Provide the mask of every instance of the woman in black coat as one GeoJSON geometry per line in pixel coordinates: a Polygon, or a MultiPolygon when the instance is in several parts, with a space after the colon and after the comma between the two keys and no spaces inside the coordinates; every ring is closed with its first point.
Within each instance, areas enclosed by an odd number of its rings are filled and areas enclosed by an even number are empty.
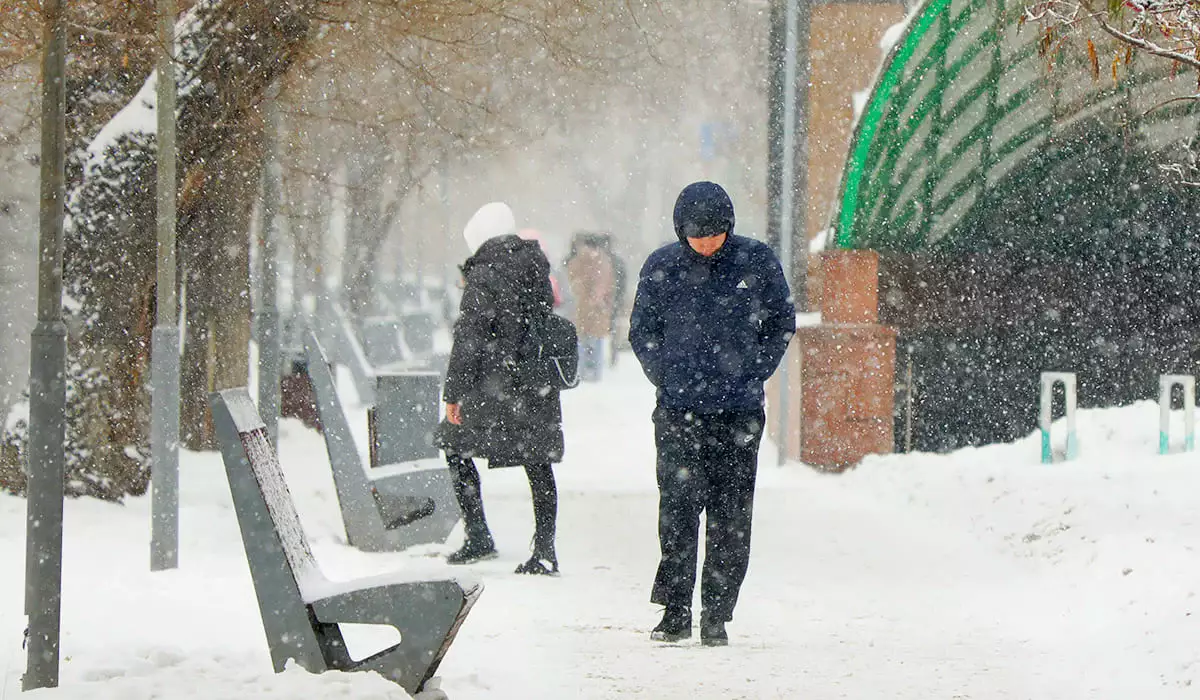
{"type": "Polygon", "coordinates": [[[485,519],[479,476],[473,457],[488,459],[488,467],[525,466],[533,498],[535,529],[533,557],[516,569],[517,573],[552,574],[558,571],[555,544],[557,492],[551,464],[562,461],[563,445],[559,392],[525,386],[516,372],[530,318],[552,312],[553,298],[547,259],[537,243],[516,237],[513,213],[501,202],[481,207],[463,232],[474,254],[461,266],[466,285],[453,334],[453,342],[443,393],[447,416],[438,429],[438,446],[444,450],[455,481],[455,492],[465,520],[466,540],[461,548],[446,558],[451,564],[465,564],[496,556],[495,544],[485,519]]]}

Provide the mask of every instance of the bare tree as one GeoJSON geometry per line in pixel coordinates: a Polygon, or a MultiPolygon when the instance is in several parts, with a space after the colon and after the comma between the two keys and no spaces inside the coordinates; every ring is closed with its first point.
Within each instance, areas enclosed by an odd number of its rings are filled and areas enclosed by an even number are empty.
{"type": "MultiPolygon", "coordinates": [[[[153,97],[154,75],[90,138],[88,148],[80,153],[78,173],[71,186],[64,270],[71,333],[68,390],[68,492],[110,499],[143,492],[148,484],[146,369],[148,365],[149,333],[154,317],[153,193],[154,170],[153,97]]],[[[267,85],[284,73],[301,45],[311,37],[310,15],[316,2],[282,0],[258,4],[200,0],[183,14],[176,29],[180,47],[178,143],[182,178],[204,183],[195,173],[221,158],[248,120],[267,85]]],[[[94,83],[72,90],[75,108],[82,116],[88,107],[99,109],[123,91],[124,67],[135,60],[119,59],[119,70],[103,73],[94,83]]],[[[6,439],[4,469],[10,489],[21,489],[19,466],[23,428],[20,424],[6,439]]],[[[126,21],[144,21],[148,28],[153,20],[121,2],[126,21]]],[[[83,14],[82,31],[108,40],[111,29],[96,29],[83,14]]],[[[214,197],[216,188],[196,190],[196,198],[214,197]]],[[[147,65],[152,61],[152,45],[141,52],[147,65]]],[[[180,210],[193,207],[185,193],[180,210]]]]}
{"type": "MultiPolygon", "coordinates": [[[[179,55],[180,244],[193,269],[182,277],[200,310],[220,305],[209,292],[218,276],[209,264],[218,259],[240,269],[246,242],[228,238],[244,228],[253,196],[254,167],[229,152],[238,147],[253,160],[254,147],[246,139],[258,123],[257,106],[267,86],[285,77],[295,94],[296,123],[314,112],[331,123],[323,130],[363,149],[362,133],[383,133],[383,154],[369,154],[384,164],[385,184],[357,209],[370,220],[361,248],[368,250],[394,219],[397,204],[427,166],[449,148],[479,148],[503,132],[502,105],[514,104],[537,89],[522,80],[530,70],[582,66],[593,57],[588,45],[619,17],[602,0],[268,0],[260,3],[198,0],[186,8],[177,28],[179,55]],[[309,101],[303,90],[325,84],[339,87],[309,101]],[[374,101],[370,89],[390,90],[374,101]]],[[[152,15],[147,5],[116,0],[86,0],[75,5],[71,19],[76,71],[70,76],[71,139],[78,145],[72,165],[65,275],[71,329],[68,422],[68,492],[111,499],[142,492],[148,483],[145,379],[154,313],[153,228],[153,135],[152,15]]],[[[2,58],[15,66],[35,51],[36,4],[11,0],[0,14],[0,31],[15,38],[2,58]]],[[[6,435],[0,478],[8,489],[21,491],[22,424],[6,435]]],[[[192,359],[210,368],[214,355],[196,350],[220,338],[212,322],[188,313],[192,359]]],[[[213,385],[213,370],[188,380],[190,394],[213,385]]],[[[230,328],[244,328],[245,307],[235,306],[230,328]]],[[[239,329],[223,335],[240,348],[239,329]]],[[[202,420],[204,410],[192,410],[192,423],[202,420]]],[[[525,126],[537,121],[525,118],[511,122],[525,126]]],[[[240,276],[227,289],[243,288],[240,276]]]]}

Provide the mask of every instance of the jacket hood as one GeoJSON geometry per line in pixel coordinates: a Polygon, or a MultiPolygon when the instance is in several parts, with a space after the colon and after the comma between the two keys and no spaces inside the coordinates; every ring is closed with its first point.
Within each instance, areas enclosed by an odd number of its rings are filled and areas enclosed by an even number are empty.
{"type": "Polygon", "coordinates": [[[522,239],[514,234],[488,239],[476,252],[464,262],[461,268],[466,275],[474,268],[482,266],[527,272],[535,276],[549,277],[550,269],[548,259],[535,241],[522,239]]]}
{"type": "Polygon", "coordinates": [[[517,231],[514,214],[508,206],[502,202],[491,202],[478,209],[465,226],[463,235],[470,251],[474,254],[489,240],[503,236],[515,235],[517,231]]]}
{"type": "Polygon", "coordinates": [[[696,238],[720,235],[722,233],[733,234],[735,221],[733,205],[729,196],[721,186],[713,182],[701,181],[689,185],[683,189],[677,199],[673,215],[675,231],[681,242],[690,237],[696,238]]]}

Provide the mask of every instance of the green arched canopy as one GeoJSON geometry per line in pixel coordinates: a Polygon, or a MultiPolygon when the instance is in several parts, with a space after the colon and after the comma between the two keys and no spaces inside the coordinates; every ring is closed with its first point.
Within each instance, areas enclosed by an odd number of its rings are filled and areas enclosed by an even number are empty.
{"type": "Polygon", "coordinates": [[[1096,120],[1124,133],[1128,146],[1158,151],[1183,142],[1196,134],[1195,108],[1189,101],[1164,104],[1171,98],[1195,92],[1194,74],[1189,70],[1176,78],[1162,59],[1132,57],[1112,42],[1097,40],[1095,61],[1090,57],[1083,39],[1047,46],[1043,29],[1020,21],[1025,5],[1018,0],[926,0],[915,12],[886,60],[855,131],[843,176],[832,244],[838,247],[912,252],[953,244],[970,248],[969,242],[955,241],[957,225],[994,196],[1003,196],[1007,177],[1017,170],[1025,180],[1038,174],[1020,166],[1036,153],[1050,170],[1055,158],[1072,157],[1070,148],[1051,156],[1050,142],[1084,120],[1096,120]]]}

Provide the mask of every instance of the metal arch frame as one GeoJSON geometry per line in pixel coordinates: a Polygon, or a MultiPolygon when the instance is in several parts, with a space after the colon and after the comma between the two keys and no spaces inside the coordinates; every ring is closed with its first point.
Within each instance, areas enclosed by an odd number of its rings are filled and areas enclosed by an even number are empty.
{"type": "Polygon", "coordinates": [[[855,126],[841,186],[842,197],[836,220],[837,225],[835,241],[838,247],[851,248],[853,226],[857,210],[856,204],[859,191],[863,183],[866,165],[884,114],[884,109],[890,101],[892,91],[900,84],[904,70],[922,38],[945,8],[949,6],[951,0],[929,0],[920,15],[914,18],[885,58],[882,71],[873,88],[865,110],[855,126]]]}
{"type": "MultiPolygon", "coordinates": [[[[1135,63],[1118,82],[1092,88],[1062,104],[1058,82],[1043,74],[1004,90],[1003,77],[1028,68],[1025,64],[1037,56],[1035,36],[1012,43],[1010,32],[1017,21],[1006,0],[926,0],[884,60],[865,108],[853,131],[843,172],[838,206],[830,223],[837,233],[832,245],[841,248],[868,248],[912,251],[931,245],[935,220],[966,203],[959,215],[936,227],[950,233],[955,222],[986,201],[1000,180],[993,175],[997,165],[1024,160],[1028,154],[1013,157],[1114,99],[1130,119],[1131,88],[1156,84],[1168,75],[1165,70],[1139,68],[1135,63]],[[997,129],[1036,100],[1039,91],[1053,90],[1050,108],[1027,123],[1019,119],[1001,143],[993,139],[997,129]],[[980,10],[990,13],[987,28],[973,32],[968,44],[950,61],[947,53],[962,30],[978,19],[980,10]],[[985,111],[976,124],[946,141],[943,127],[972,115],[979,107],[985,111]],[[948,89],[969,68],[983,61],[990,63],[977,80],[956,92],[948,89]],[[979,160],[951,178],[944,178],[964,156],[978,149],[979,160]],[[931,46],[928,41],[930,32],[937,33],[931,46]],[[955,92],[953,100],[946,100],[947,92],[955,92]],[[917,182],[923,171],[932,174],[917,182]]],[[[1197,114],[1194,104],[1181,109],[1162,109],[1136,120],[1142,127],[1197,114]]]]}

